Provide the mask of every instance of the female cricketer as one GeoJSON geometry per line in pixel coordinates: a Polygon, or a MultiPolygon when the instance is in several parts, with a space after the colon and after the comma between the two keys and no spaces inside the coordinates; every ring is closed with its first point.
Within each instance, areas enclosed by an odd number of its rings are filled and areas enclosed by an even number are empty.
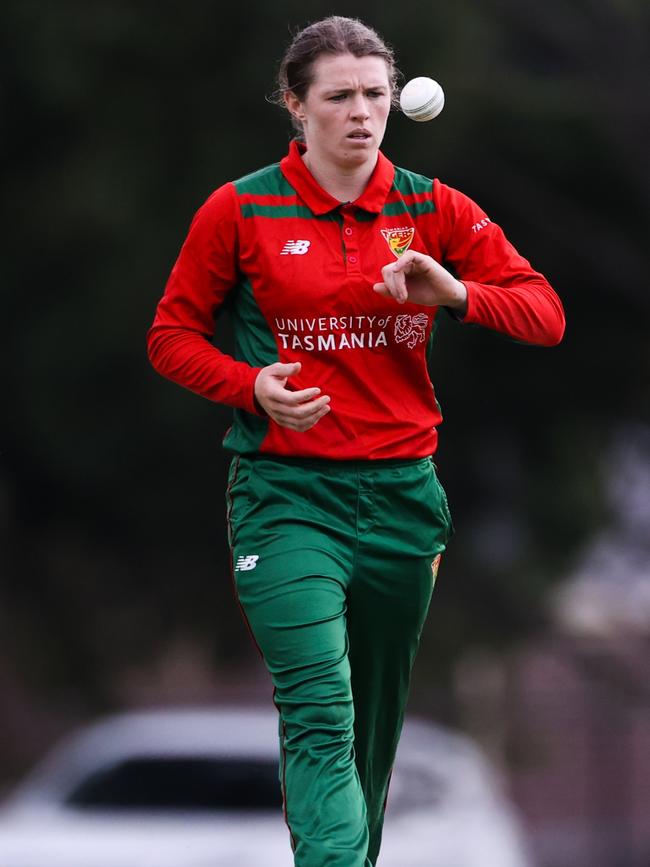
{"type": "Polygon", "coordinates": [[[378,856],[389,778],[402,725],[411,672],[441,555],[453,531],[447,502],[432,461],[441,414],[427,370],[427,353],[440,307],[460,321],[482,325],[524,342],[557,345],[565,330],[562,305],[545,278],[517,253],[499,228],[470,198],[442,183],[397,167],[379,150],[396,93],[394,54],[374,31],[356,20],[333,16],[310,25],[295,36],[280,66],[280,92],[299,134],[281,161],[217,189],[197,212],[172,271],[148,337],[149,359],[160,373],[203,396],[234,407],[234,421],[223,442],[234,453],[226,496],[234,579],[239,602],[271,676],[280,723],[281,787],[296,867],[374,867],[378,856]],[[228,307],[235,335],[234,358],[212,345],[215,315],[228,307]]]}

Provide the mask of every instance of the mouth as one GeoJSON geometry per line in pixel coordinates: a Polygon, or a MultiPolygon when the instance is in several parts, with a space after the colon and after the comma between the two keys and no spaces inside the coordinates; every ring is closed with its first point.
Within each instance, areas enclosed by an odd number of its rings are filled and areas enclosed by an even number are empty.
{"type": "Polygon", "coordinates": [[[346,136],[347,139],[358,141],[364,141],[368,140],[372,138],[372,134],[368,131],[364,129],[355,129],[346,136]]]}

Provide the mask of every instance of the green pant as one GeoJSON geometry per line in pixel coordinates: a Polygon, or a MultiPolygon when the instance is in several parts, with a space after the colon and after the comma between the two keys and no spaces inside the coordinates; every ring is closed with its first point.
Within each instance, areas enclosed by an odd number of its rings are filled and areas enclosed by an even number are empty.
{"type": "Polygon", "coordinates": [[[296,867],[369,867],[376,864],[391,770],[401,730],[413,663],[435,580],[438,559],[453,530],[445,496],[430,458],[407,461],[338,462],[258,457],[235,457],[231,467],[227,500],[235,585],[242,608],[272,678],[275,702],[280,713],[281,785],[296,867]]]}

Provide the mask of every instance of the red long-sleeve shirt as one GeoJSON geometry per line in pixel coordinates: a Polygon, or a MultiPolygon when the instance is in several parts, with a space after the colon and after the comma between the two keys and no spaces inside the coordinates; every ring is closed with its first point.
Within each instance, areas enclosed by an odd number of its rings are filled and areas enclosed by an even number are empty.
{"type": "Polygon", "coordinates": [[[408,303],[400,305],[372,291],[383,266],[410,248],[428,254],[451,270],[467,287],[468,309],[463,321],[483,325],[525,342],[552,346],[561,340],[565,326],[561,302],[545,278],[517,253],[498,226],[467,196],[443,184],[395,167],[382,153],[367,188],[357,201],[342,205],[318,185],[301,158],[301,146],[294,142],[284,160],[216,190],[198,211],[172,271],[148,336],[149,359],[160,373],[203,396],[235,407],[235,419],[223,442],[234,451],[346,459],[369,459],[425,456],[435,452],[441,415],[427,369],[426,354],[438,308],[408,303]],[[331,397],[331,411],[306,433],[281,427],[255,409],[254,383],[260,368],[277,361],[302,363],[301,373],[290,381],[295,389],[317,386],[331,397]],[[212,345],[216,315],[226,305],[232,315],[236,347],[234,359],[212,345]]]}

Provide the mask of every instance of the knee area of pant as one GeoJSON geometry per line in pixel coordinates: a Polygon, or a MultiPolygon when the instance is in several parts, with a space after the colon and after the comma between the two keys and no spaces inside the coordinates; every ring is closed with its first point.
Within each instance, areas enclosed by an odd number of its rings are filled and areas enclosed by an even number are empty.
{"type": "Polygon", "coordinates": [[[297,707],[305,705],[347,704],[352,702],[352,687],[350,666],[346,657],[340,659],[330,660],[273,672],[273,680],[275,689],[276,703],[290,707],[297,707]]]}
{"type": "Polygon", "coordinates": [[[324,700],[319,702],[285,706],[279,705],[282,718],[284,743],[286,748],[314,748],[321,745],[326,746],[335,741],[348,745],[352,745],[354,738],[354,711],[352,699],[348,701],[338,701],[324,700]]]}

